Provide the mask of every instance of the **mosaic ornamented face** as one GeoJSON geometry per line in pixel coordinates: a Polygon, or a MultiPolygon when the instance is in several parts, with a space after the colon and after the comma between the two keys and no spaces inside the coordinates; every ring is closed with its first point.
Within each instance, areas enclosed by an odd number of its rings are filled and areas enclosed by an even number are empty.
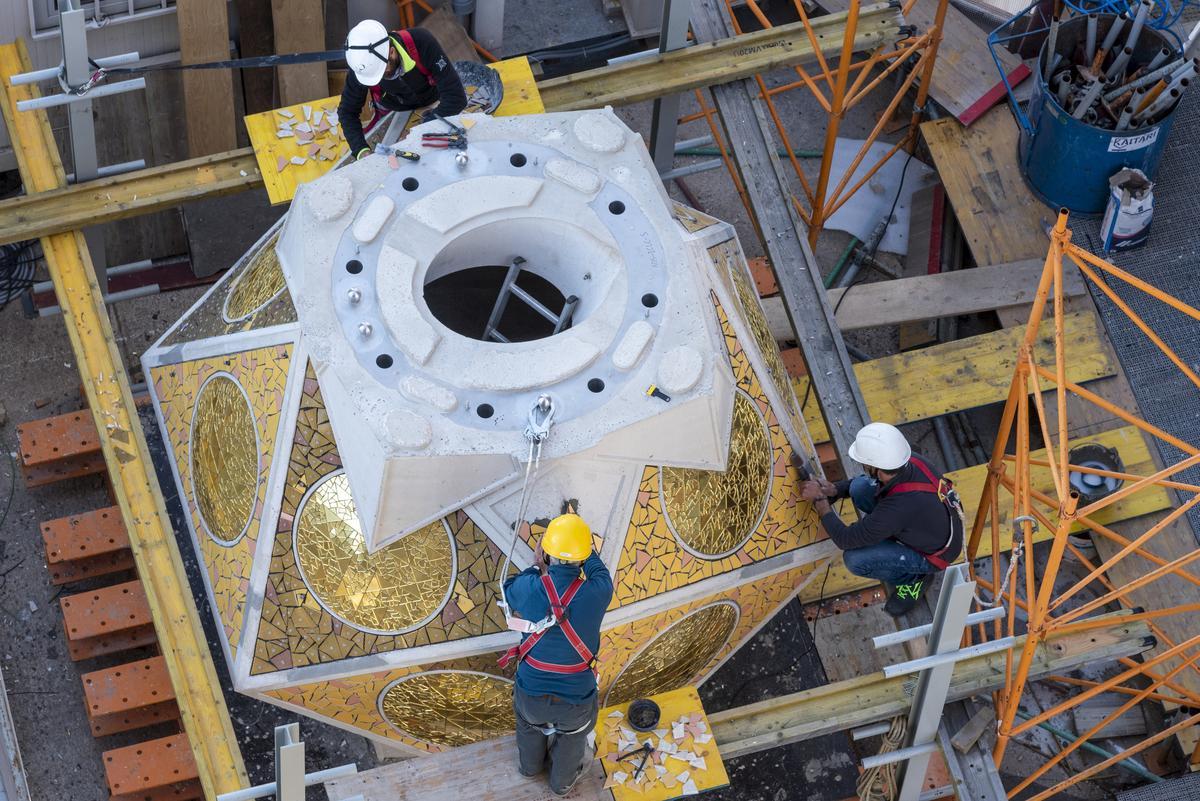
{"type": "Polygon", "coordinates": [[[817,520],[799,499],[793,452],[812,459],[813,450],[731,227],[666,199],[642,143],[607,111],[480,120],[473,128],[469,170],[434,152],[415,164],[371,157],[301,188],[289,214],[144,357],[163,435],[237,689],[412,751],[438,750],[501,735],[512,729],[512,672],[499,669],[496,659],[516,640],[496,603],[502,576],[527,566],[545,521],[570,501],[594,528],[598,552],[614,576],[615,593],[604,622],[598,669],[601,698],[608,705],[704,680],[812,577],[817,520]],[[492,323],[521,343],[483,336],[506,274],[515,269],[518,284],[555,309],[575,296],[572,321],[556,327],[506,312],[492,323]],[[545,393],[556,410],[523,525],[514,525],[525,474],[529,402],[545,393]]]}

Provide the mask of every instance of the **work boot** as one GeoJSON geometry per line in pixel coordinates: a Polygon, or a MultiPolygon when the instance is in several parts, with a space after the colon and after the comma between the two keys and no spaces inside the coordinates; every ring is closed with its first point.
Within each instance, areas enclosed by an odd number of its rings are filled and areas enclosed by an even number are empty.
{"type": "Polygon", "coordinates": [[[907,583],[894,585],[888,585],[889,595],[883,610],[892,617],[898,617],[912,610],[923,596],[927,588],[928,582],[923,579],[917,579],[907,583]]]}

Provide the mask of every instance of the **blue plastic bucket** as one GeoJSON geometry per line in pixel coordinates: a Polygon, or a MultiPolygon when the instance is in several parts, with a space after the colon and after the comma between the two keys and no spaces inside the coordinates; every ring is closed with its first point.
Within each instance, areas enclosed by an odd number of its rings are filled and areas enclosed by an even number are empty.
{"type": "MultiPolygon", "coordinates": [[[[1021,130],[1018,151],[1020,170],[1029,187],[1040,200],[1055,209],[1066,208],[1079,215],[1097,215],[1103,213],[1109,197],[1109,178],[1123,167],[1137,168],[1152,179],[1161,157],[1174,114],[1174,109],[1156,124],[1123,131],[1105,129],[1074,118],[1062,107],[1044,79],[1042,66],[1047,58],[1048,41],[1041,46],[1033,93],[1028,105],[1028,118],[1009,92],[1009,100],[1021,130]]],[[[1076,17],[1060,24],[1055,50],[1061,54],[1073,54],[1086,36],[1086,17],[1076,17]]],[[[1132,63],[1146,63],[1165,46],[1175,51],[1176,45],[1157,30],[1147,27],[1142,30],[1132,63]]],[[[1100,15],[1098,39],[1103,37],[1115,16],[1100,15]]],[[[989,44],[1005,40],[996,36],[999,30],[989,38],[989,44]]]]}

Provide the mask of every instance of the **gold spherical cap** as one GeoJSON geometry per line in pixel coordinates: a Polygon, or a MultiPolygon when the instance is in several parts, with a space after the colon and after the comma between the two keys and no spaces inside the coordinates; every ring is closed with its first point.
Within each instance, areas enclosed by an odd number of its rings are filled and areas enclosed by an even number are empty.
{"type": "Polygon", "coordinates": [[[666,467],[660,472],[664,511],[674,531],[684,546],[703,556],[712,557],[724,555],[738,548],[753,532],[761,516],[771,488],[772,449],[765,423],[751,399],[738,391],[734,405],[727,469],[723,472],[686,468],[666,467]]]}
{"type": "Polygon", "coordinates": [[[512,701],[512,683],[500,677],[468,671],[432,671],[401,679],[382,692],[379,701],[379,708],[385,719],[402,734],[434,745],[456,747],[507,734],[516,729],[512,701]]]}
{"type": "Polygon", "coordinates": [[[441,609],[449,594],[455,574],[455,550],[449,532],[441,521],[434,522],[371,554],[367,548],[346,474],[340,471],[327,476],[314,486],[299,507],[294,528],[296,558],[304,578],[319,603],[335,616],[360,629],[382,633],[396,633],[422,626],[441,609]]]}
{"type": "Polygon", "coordinates": [[[193,495],[204,528],[212,539],[220,544],[231,545],[243,535],[255,512],[260,475],[258,437],[252,409],[240,386],[232,376],[220,372],[206,382],[200,390],[193,417],[190,441],[191,474],[193,495]]]}
{"type": "Polygon", "coordinates": [[[607,694],[604,705],[614,705],[678,688],[692,682],[718,654],[728,641],[739,619],[739,608],[732,602],[724,601],[697,609],[677,621],[656,637],[630,661],[613,682],[607,694]]]}

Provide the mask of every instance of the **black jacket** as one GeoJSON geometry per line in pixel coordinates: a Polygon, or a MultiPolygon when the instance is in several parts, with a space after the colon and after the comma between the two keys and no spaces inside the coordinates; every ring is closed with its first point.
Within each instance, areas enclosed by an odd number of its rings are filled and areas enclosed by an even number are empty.
{"type": "MultiPolygon", "coordinates": [[[[894,486],[908,482],[929,484],[924,475],[911,462],[876,493],[877,504],[874,510],[852,525],[846,525],[834,510],[822,515],[822,524],[830,539],[840,548],[844,550],[868,546],[892,538],[924,554],[935,553],[944,547],[951,534],[951,518],[946,507],[934,493],[921,492],[889,493],[894,486]]],[[[953,525],[954,536],[949,548],[940,557],[952,563],[962,549],[962,525],[953,525]]],[[[849,481],[836,482],[839,499],[848,497],[849,481]]],[[[931,466],[935,476],[942,475],[931,466]]]]}
{"type": "MultiPolygon", "coordinates": [[[[462,83],[450,60],[434,36],[423,28],[407,29],[412,38],[421,64],[430,73],[435,85],[430,85],[428,77],[417,67],[391,78],[385,77],[378,86],[382,90],[381,105],[393,111],[411,110],[438,101],[438,114],[445,116],[457,114],[465,108],[467,101],[462,83]]],[[[362,85],[352,72],[348,73],[338,108],[339,122],[353,155],[367,147],[361,120],[363,106],[370,94],[370,89],[362,85]]],[[[403,47],[398,32],[392,36],[396,46],[403,47]]]]}

